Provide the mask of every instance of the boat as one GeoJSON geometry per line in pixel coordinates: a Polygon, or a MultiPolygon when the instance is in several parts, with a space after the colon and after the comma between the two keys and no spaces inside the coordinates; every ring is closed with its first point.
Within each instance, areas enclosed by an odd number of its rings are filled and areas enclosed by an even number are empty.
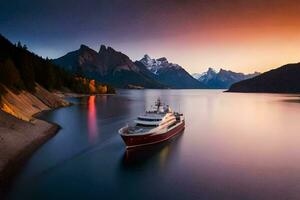
{"type": "Polygon", "coordinates": [[[182,133],[185,127],[185,120],[183,114],[177,112],[173,112],[169,105],[165,105],[158,99],[155,104],[150,110],[145,112],[145,114],[139,116],[133,121],[132,125],[127,125],[119,130],[119,134],[120,134],[125,144],[127,149],[149,145],[151,145],[162,142],[166,141],[182,133]]]}

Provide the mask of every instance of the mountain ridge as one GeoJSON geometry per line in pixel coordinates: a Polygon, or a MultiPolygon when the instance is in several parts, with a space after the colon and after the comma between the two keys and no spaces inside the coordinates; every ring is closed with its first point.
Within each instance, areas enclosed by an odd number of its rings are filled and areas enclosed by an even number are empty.
{"type": "Polygon", "coordinates": [[[201,89],[206,88],[206,86],[195,79],[182,67],[180,65],[169,62],[166,57],[163,57],[156,59],[151,58],[148,54],[145,54],[143,58],[138,61],[135,62],[139,64],[140,65],[144,65],[148,70],[154,74],[154,78],[164,84],[171,88],[178,89],[201,89]]]}
{"type": "Polygon", "coordinates": [[[126,55],[121,52],[115,50],[111,47],[103,45],[101,44],[98,52],[92,49],[87,46],[82,44],[79,49],[68,53],[56,59],[53,59],[52,62],[69,71],[73,73],[83,75],[90,78],[112,85],[118,88],[130,88],[130,86],[136,87],[147,88],[165,88],[164,85],[152,79],[147,72],[142,70],[126,55]]]}
{"type": "Polygon", "coordinates": [[[126,54],[115,50],[111,47],[103,45],[100,45],[99,51],[97,52],[85,45],[81,45],[79,49],[68,53],[56,59],[53,59],[52,62],[71,72],[85,76],[114,86],[120,88],[147,88],[162,89],[166,88],[181,89],[206,88],[205,86],[196,80],[184,69],[179,65],[168,62],[167,58],[163,57],[156,59],[151,59],[150,56],[146,55],[141,60],[133,62],[126,54]]]}
{"type": "Polygon", "coordinates": [[[193,77],[197,79],[200,83],[201,82],[211,89],[227,89],[234,83],[247,79],[254,77],[260,74],[259,72],[255,72],[251,74],[247,74],[235,72],[230,70],[226,70],[221,68],[218,72],[212,68],[207,68],[209,69],[205,72],[201,74],[193,74],[193,77]]]}

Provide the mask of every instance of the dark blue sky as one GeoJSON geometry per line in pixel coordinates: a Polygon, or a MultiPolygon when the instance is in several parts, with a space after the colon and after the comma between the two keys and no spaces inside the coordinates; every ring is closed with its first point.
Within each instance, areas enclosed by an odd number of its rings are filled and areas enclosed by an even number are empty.
{"type": "Polygon", "coordinates": [[[102,43],[112,45],[127,44],[131,41],[137,41],[150,40],[159,37],[164,37],[172,32],[172,16],[182,1],[162,1],[154,0],[150,1],[134,0],[91,0],[87,1],[69,0],[62,1],[54,0],[15,0],[11,1],[1,1],[0,5],[1,9],[0,16],[0,32],[13,41],[20,40],[28,45],[31,49],[44,56],[55,57],[60,55],[68,50],[76,49],[82,42],[96,48],[102,43]]]}
{"type": "Polygon", "coordinates": [[[300,3],[294,0],[264,0],[162,0],[67,0],[1,0],[0,5],[0,32],[9,39],[14,42],[20,41],[28,46],[30,50],[44,57],[56,58],[72,50],[78,49],[80,44],[85,44],[98,51],[100,44],[106,44],[129,55],[133,60],[138,59],[146,53],[156,57],[165,56],[173,62],[183,65],[190,72],[200,72],[209,67],[223,67],[237,71],[247,72],[264,71],[272,67],[291,62],[300,61],[300,57],[297,52],[300,52],[299,36],[300,24],[300,3]]]}
{"type": "Polygon", "coordinates": [[[0,16],[0,32],[13,41],[20,40],[36,51],[44,56],[48,55],[51,57],[60,55],[67,50],[78,48],[79,44],[86,43],[95,47],[101,43],[114,44],[119,42],[123,43],[134,38],[140,40],[139,35],[155,34],[149,29],[143,27],[145,12],[140,6],[138,1],[125,1],[121,0],[103,1],[81,1],[33,0],[18,0],[14,1],[1,1],[0,5],[1,9],[0,16]]]}

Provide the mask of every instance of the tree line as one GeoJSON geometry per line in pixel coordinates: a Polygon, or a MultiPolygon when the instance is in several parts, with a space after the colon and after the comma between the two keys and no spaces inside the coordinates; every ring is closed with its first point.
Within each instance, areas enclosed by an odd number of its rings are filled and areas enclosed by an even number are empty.
{"type": "MultiPolygon", "coordinates": [[[[0,34],[0,82],[7,87],[18,91],[23,90],[34,92],[36,83],[51,91],[54,90],[71,90],[72,92],[89,94],[102,93],[114,93],[114,89],[108,85],[97,82],[75,74],[72,74],[55,65],[48,59],[44,59],[27,50],[27,47],[19,42],[15,45],[2,36],[0,34]]],[[[0,88],[0,93],[3,89],[0,88]]]]}

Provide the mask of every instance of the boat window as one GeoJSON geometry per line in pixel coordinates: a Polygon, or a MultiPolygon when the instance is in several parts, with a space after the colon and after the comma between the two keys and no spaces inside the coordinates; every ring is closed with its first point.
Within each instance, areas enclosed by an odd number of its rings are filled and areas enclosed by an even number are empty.
{"type": "Polygon", "coordinates": [[[169,129],[177,124],[178,123],[173,123],[169,125],[168,128],[169,129]]]}
{"type": "Polygon", "coordinates": [[[161,119],[152,119],[146,118],[138,117],[138,120],[147,121],[161,121],[161,119]]]}
{"type": "Polygon", "coordinates": [[[136,126],[143,127],[157,127],[159,125],[152,124],[154,125],[141,124],[136,124],[136,126]]]}

